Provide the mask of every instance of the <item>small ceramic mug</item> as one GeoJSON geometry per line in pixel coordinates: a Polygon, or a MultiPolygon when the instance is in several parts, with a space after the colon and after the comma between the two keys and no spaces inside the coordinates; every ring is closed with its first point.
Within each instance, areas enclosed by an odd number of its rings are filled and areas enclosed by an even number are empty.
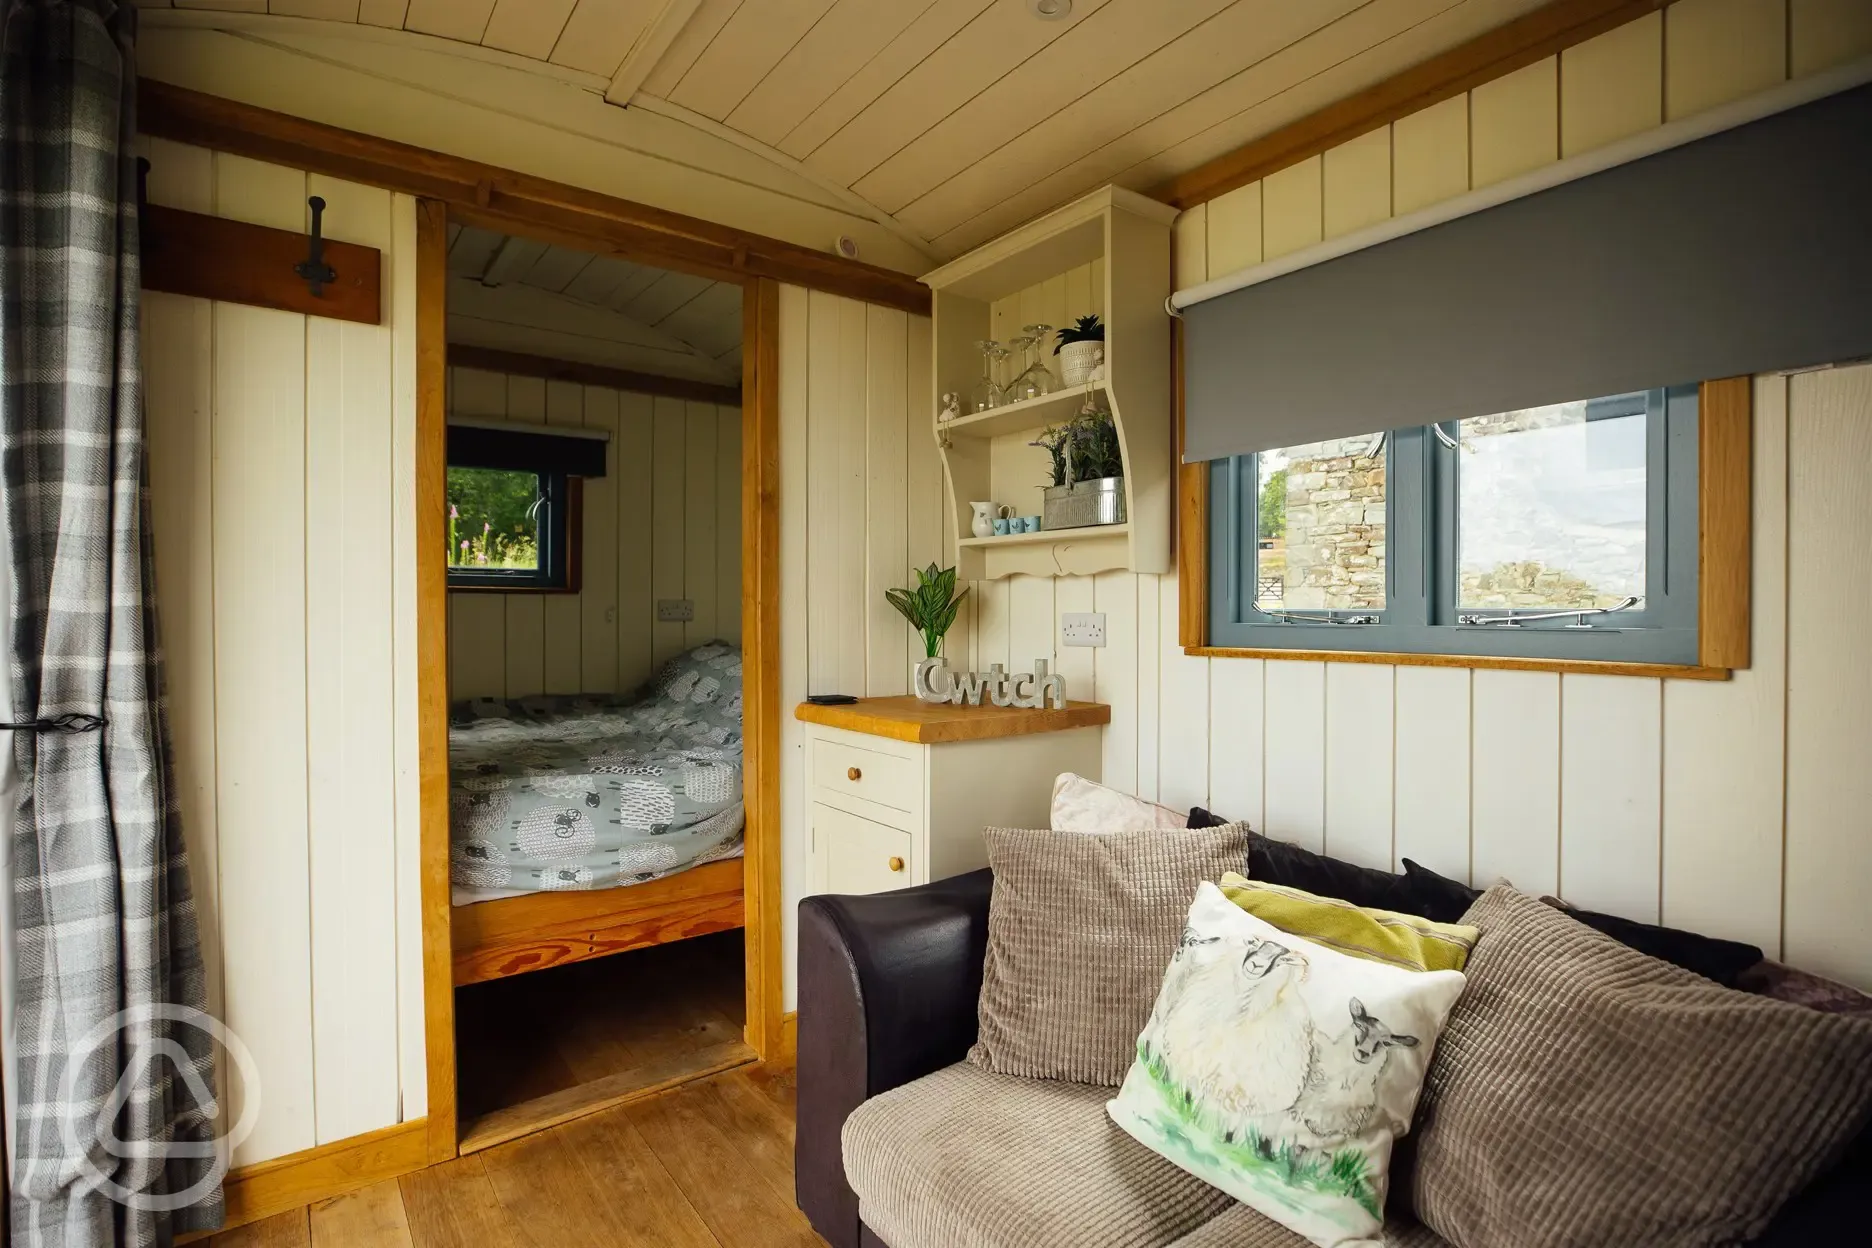
{"type": "Polygon", "coordinates": [[[1039,533],[1042,529],[1042,517],[1038,515],[1030,515],[1020,519],[1023,531],[1029,533],[1039,533]]]}
{"type": "Polygon", "coordinates": [[[993,520],[993,531],[996,536],[1008,536],[1011,531],[1010,526],[1019,522],[1007,517],[998,517],[993,520]]]}

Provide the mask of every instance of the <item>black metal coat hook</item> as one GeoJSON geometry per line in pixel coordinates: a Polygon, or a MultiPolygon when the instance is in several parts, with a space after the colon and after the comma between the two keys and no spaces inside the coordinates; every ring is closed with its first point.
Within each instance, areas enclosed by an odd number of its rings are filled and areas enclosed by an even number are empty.
{"type": "Polygon", "coordinates": [[[312,196],[308,201],[312,216],[308,255],[308,259],[294,266],[295,273],[306,282],[310,293],[316,297],[322,297],[324,286],[337,280],[337,273],[323,260],[324,246],[322,235],[322,214],[326,205],[322,197],[312,196]]]}

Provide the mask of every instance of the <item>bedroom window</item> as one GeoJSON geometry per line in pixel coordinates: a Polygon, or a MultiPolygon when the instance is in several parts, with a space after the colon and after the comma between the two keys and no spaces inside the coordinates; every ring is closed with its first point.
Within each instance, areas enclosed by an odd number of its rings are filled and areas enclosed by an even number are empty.
{"type": "Polygon", "coordinates": [[[571,478],[562,473],[535,470],[450,466],[447,473],[449,562],[448,583],[451,588],[554,590],[571,589],[571,478]]]}
{"type": "MultiPolygon", "coordinates": [[[[1205,465],[1208,519],[1206,647],[1217,650],[1363,652],[1698,666],[1700,545],[1703,516],[1698,387],[1628,393],[1219,459],[1205,465]]],[[[1745,466],[1740,506],[1747,505],[1745,466]]]]}
{"type": "Polygon", "coordinates": [[[457,419],[449,423],[447,443],[447,498],[448,586],[452,589],[573,593],[579,591],[583,478],[605,476],[609,449],[603,434],[574,429],[565,431],[500,422],[457,419]]]}

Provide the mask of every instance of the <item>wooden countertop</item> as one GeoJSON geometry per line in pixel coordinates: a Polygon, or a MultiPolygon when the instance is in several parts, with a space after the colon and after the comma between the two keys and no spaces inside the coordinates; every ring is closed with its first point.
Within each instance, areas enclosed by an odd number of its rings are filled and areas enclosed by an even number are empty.
{"type": "Polygon", "coordinates": [[[1111,708],[1106,704],[1072,701],[1062,710],[926,703],[912,696],[861,699],[851,704],[827,706],[804,702],[795,707],[797,720],[919,744],[977,740],[1026,735],[1104,725],[1111,721],[1111,708]]]}

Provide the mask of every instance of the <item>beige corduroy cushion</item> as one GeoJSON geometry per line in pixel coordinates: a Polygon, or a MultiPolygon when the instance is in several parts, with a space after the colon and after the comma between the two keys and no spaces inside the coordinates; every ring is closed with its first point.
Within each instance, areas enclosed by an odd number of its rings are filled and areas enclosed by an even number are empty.
{"type": "Polygon", "coordinates": [[[1811,1180],[1872,1114],[1872,1019],[1831,1015],[1735,991],[1634,951],[1504,884],[1479,898],[1461,921],[1482,931],[1466,969],[1469,981],[1442,1034],[1419,1106],[1409,1202],[1419,1218],[1458,1248],[1558,1248],[1592,1244],[1673,1248],[1746,1242],[1763,1232],[1781,1205],[1811,1180]]]}
{"type": "Polygon", "coordinates": [[[1147,1020],[1199,883],[1245,867],[1248,827],[1239,823],[1213,829],[1088,833],[987,829],[984,835],[994,878],[979,1016],[979,1039],[967,1055],[970,1062],[996,1073],[1118,1086],[1134,1058],[1137,1037],[1147,1020]]]}

